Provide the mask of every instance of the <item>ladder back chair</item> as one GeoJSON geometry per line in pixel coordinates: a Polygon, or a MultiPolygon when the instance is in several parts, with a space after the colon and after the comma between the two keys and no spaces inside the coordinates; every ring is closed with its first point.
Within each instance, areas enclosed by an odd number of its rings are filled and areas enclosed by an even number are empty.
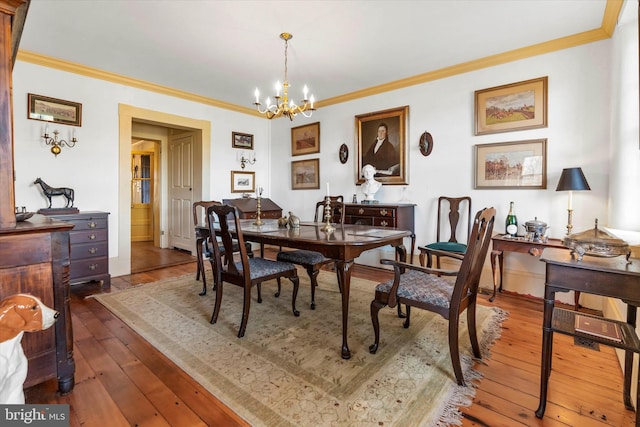
{"type": "Polygon", "coordinates": [[[436,255],[453,257],[462,260],[459,271],[450,271],[423,267],[391,260],[383,259],[380,263],[394,267],[394,278],[386,282],[377,285],[374,298],[370,307],[375,340],[369,348],[370,353],[375,354],[379,345],[380,331],[378,313],[385,306],[393,307],[397,304],[404,304],[406,308],[405,329],[410,326],[411,306],[437,313],[448,320],[448,336],[451,359],[456,380],[459,385],[465,385],[460,359],[458,339],[459,321],[462,313],[466,310],[467,325],[473,353],[476,358],[482,358],[476,332],[476,301],[479,282],[489,245],[495,220],[495,208],[485,208],[476,214],[472,231],[465,254],[463,255],[450,252],[441,252],[436,255]],[[444,276],[453,276],[454,281],[444,276]]]}
{"type": "MultiPolygon", "coordinates": [[[[322,266],[333,262],[333,260],[325,257],[324,255],[316,251],[304,250],[300,250],[279,251],[276,258],[279,261],[287,262],[299,265],[306,269],[310,279],[311,285],[311,300],[310,307],[313,311],[316,307],[315,300],[315,290],[317,286],[317,277],[322,266]]],[[[341,196],[332,197],[331,208],[332,221],[343,225],[345,217],[345,208],[341,196]]],[[[316,203],[314,222],[324,222],[324,212],[325,202],[321,201],[316,203]]],[[[338,277],[338,285],[341,292],[341,285],[338,277]]]]}
{"type": "Polygon", "coordinates": [[[210,323],[215,324],[219,315],[225,282],[244,288],[242,319],[238,334],[239,339],[245,334],[250,309],[252,288],[256,285],[258,292],[257,299],[258,303],[262,303],[261,284],[266,281],[283,277],[287,278],[293,283],[292,304],[292,310],[295,317],[300,314],[295,305],[299,284],[296,266],[290,263],[276,261],[258,257],[249,258],[240,223],[235,207],[228,205],[212,205],[207,210],[208,224],[212,238],[219,239],[221,243],[212,245],[213,249],[213,256],[216,267],[214,271],[216,287],[216,296],[213,313],[210,323]],[[237,242],[239,262],[235,260],[233,255],[222,258],[224,254],[233,254],[236,242],[237,242]],[[231,234],[235,232],[235,240],[231,234]]]}

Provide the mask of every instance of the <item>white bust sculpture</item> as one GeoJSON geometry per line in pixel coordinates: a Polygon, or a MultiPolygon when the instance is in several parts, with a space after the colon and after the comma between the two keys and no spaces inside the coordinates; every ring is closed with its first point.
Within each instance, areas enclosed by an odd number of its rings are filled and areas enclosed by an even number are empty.
{"type": "Polygon", "coordinates": [[[362,175],[365,179],[365,181],[362,185],[361,189],[365,196],[364,202],[369,201],[367,202],[375,201],[375,193],[378,191],[382,184],[374,179],[376,171],[375,167],[367,163],[362,169],[362,175]]]}

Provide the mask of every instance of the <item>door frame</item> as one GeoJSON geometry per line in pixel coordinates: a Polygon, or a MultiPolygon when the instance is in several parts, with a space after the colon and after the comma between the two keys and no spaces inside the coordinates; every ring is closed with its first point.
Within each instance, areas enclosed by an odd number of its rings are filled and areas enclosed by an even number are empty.
{"type": "MultiPolygon", "coordinates": [[[[125,104],[119,104],[119,134],[118,213],[117,218],[112,218],[117,224],[117,236],[117,244],[110,247],[117,246],[117,253],[115,257],[110,257],[110,271],[113,276],[128,275],[131,271],[131,240],[130,236],[131,222],[131,195],[130,188],[131,174],[130,161],[132,129],[133,120],[165,127],[199,131],[199,141],[194,152],[194,171],[198,172],[194,179],[194,198],[202,199],[205,194],[210,194],[211,170],[210,160],[211,144],[211,122],[206,120],[200,120],[141,108],[125,104]]],[[[166,147],[161,147],[161,187],[166,188],[167,165],[166,160],[166,147]]],[[[166,200],[162,200],[161,217],[166,216],[166,200]]],[[[161,218],[160,222],[165,225],[167,220],[161,218]]]]}

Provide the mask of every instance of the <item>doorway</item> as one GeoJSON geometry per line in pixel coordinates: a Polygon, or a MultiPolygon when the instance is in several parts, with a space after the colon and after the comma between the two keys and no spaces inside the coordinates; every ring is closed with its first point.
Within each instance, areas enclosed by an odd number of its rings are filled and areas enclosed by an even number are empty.
{"type": "Polygon", "coordinates": [[[132,177],[131,184],[131,197],[132,201],[131,210],[131,242],[154,242],[154,217],[153,213],[154,197],[154,184],[155,180],[154,169],[154,152],[150,151],[132,151],[131,172],[132,177]]]}
{"type": "MultiPolygon", "coordinates": [[[[154,174],[156,183],[154,187],[153,214],[154,243],[157,235],[157,248],[169,250],[169,231],[172,220],[169,205],[169,183],[173,172],[168,160],[168,146],[171,135],[190,131],[194,134],[192,163],[193,173],[191,189],[194,200],[201,200],[204,194],[209,194],[211,182],[210,154],[211,122],[204,120],[197,120],[155,111],[143,109],[123,104],[119,104],[120,151],[119,190],[117,238],[117,256],[110,259],[110,270],[114,276],[130,274],[132,270],[132,193],[131,189],[132,175],[132,137],[140,135],[138,131],[139,127],[163,128],[165,131],[162,137],[152,137],[159,141],[154,152],[155,162],[154,174]]],[[[189,221],[189,225],[181,224],[182,230],[189,228],[193,233],[193,227],[190,216],[184,219],[189,221]]],[[[191,250],[195,252],[195,245],[191,250]]]]}

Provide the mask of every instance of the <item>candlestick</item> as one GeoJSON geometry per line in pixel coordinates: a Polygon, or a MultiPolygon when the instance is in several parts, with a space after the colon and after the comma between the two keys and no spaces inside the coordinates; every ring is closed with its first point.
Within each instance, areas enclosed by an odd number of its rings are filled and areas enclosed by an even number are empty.
{"type": "Polygon", "coordinates": [[[328,181],[326,184],[326,196],[330,196],[330,185],[328,181]]]}
{"type": "MultiPolygon", "coordinates": [[[[331,223],[332,216],[331,213],[330,196],[328,194],[325,199],[325,205],[324,210],[325,218],[326,222],[320,230],[327,233],[331,233],[335,231],[335,227],[332,226],[331,223]]],[[[327,184],[327,188],[329,186],[328,182],[327,184]]]]}

